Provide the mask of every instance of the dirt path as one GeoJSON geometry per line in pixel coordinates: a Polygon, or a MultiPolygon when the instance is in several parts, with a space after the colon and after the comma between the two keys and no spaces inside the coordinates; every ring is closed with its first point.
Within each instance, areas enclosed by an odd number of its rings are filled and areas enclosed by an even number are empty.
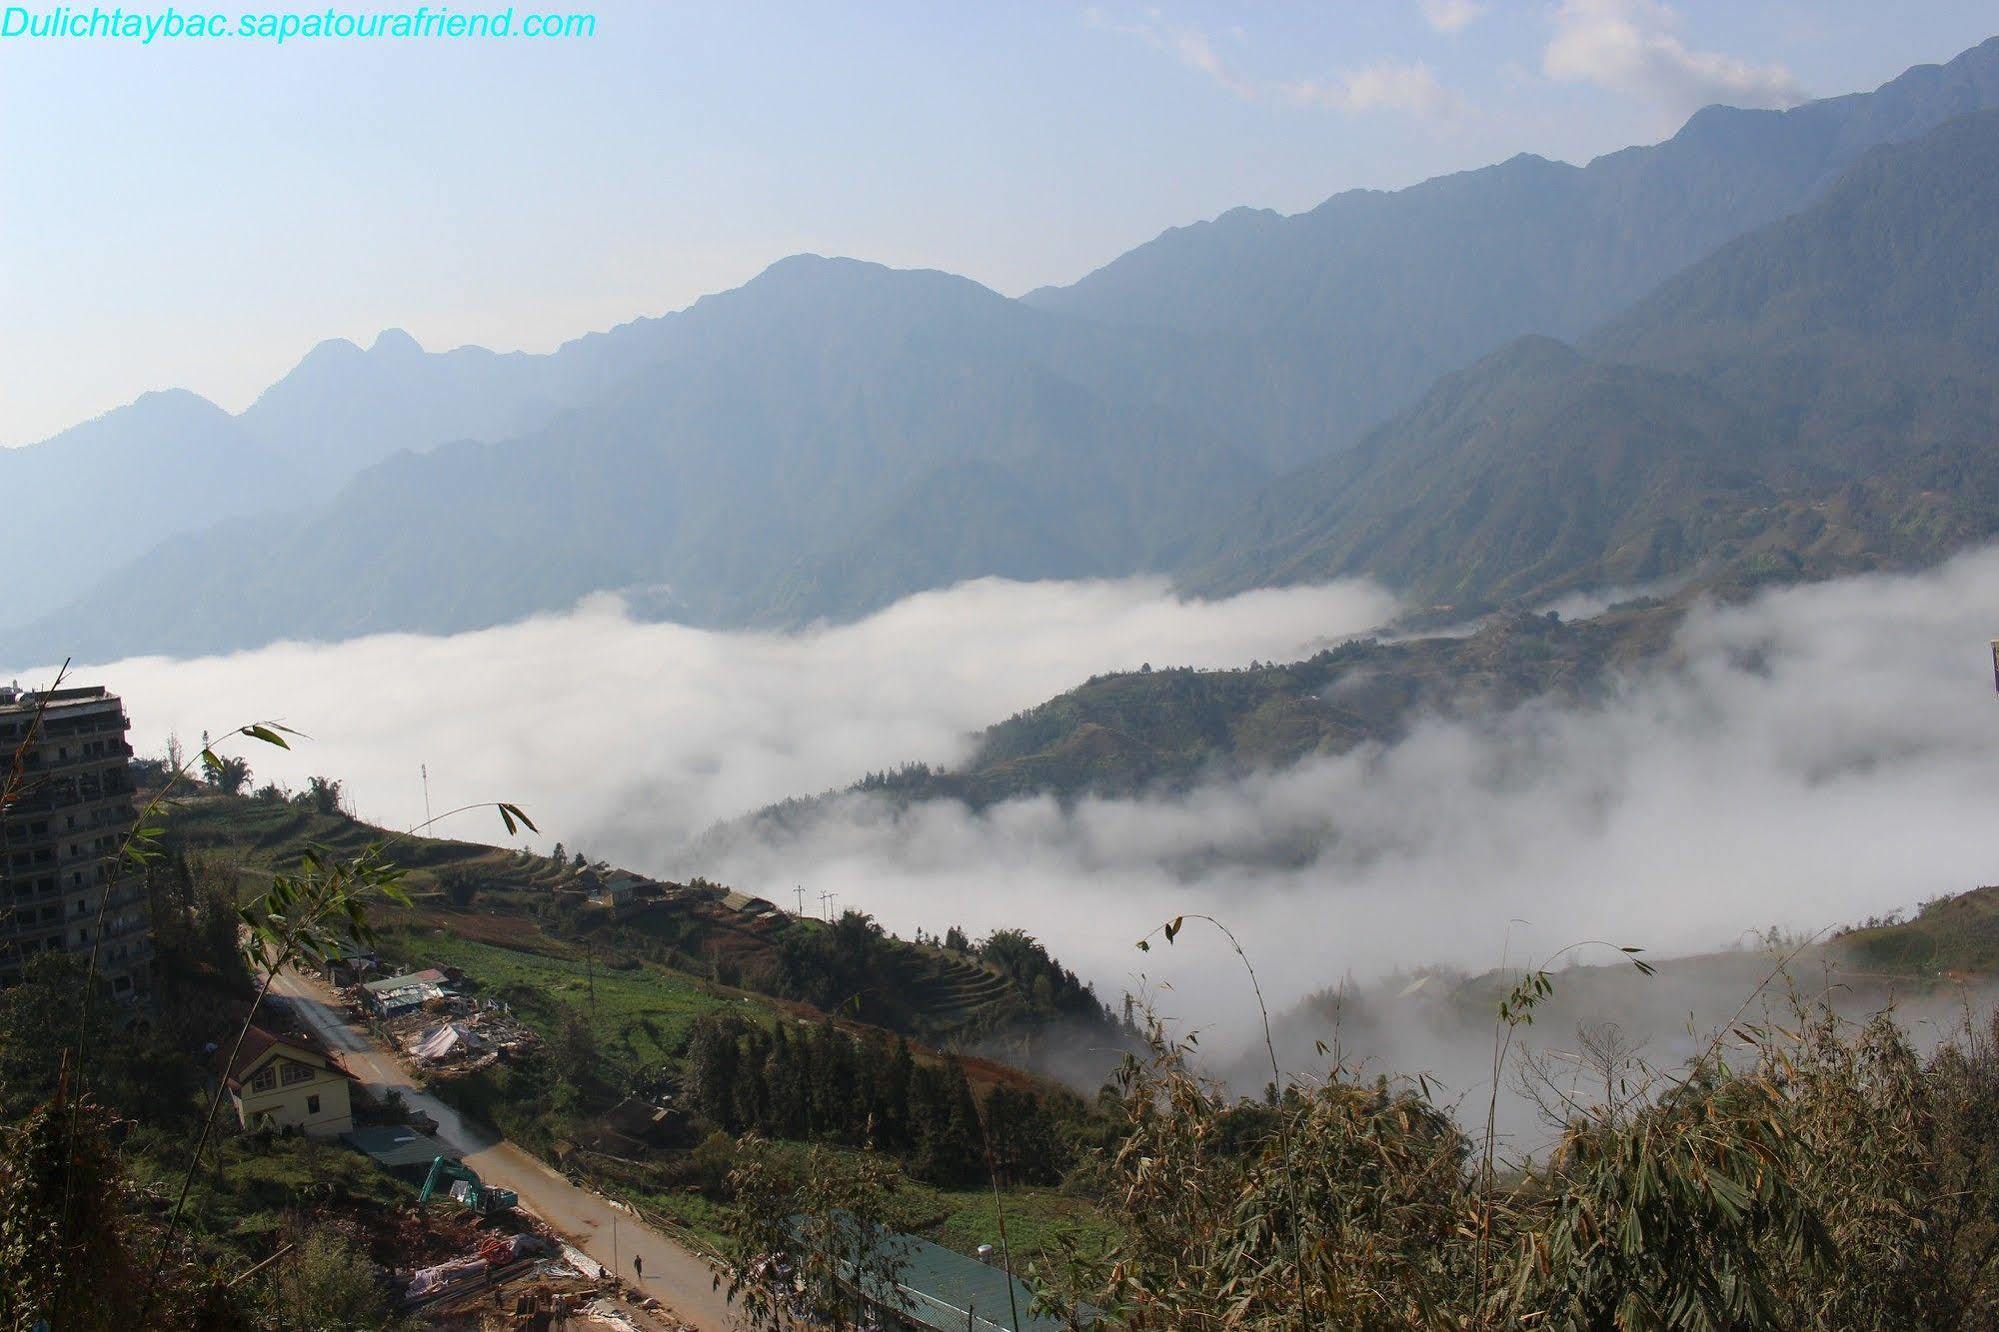
{"type": "Polygon", "coordinates": [[[474,1127],[448,1105],[417,1087],[404,1069],[365,1032],[344,1019],[330,990],[312,979],[287,972],[271,987],[338,1053],[349,1072],[375,1095],[396,1088],[411,1109],[424,1111],[438,1120],[438,1136],[487,1181],[516,1191],[522,1204],[605,1268],[632,1280],[634,1255],[644,1261],[643,1289],[701,1332],[732,1332],[736,1325],[723,1294],[713,1287],[713,1270],[706,1261],[598,1195],[580,1187],[517,1146],[474,1127]]]}

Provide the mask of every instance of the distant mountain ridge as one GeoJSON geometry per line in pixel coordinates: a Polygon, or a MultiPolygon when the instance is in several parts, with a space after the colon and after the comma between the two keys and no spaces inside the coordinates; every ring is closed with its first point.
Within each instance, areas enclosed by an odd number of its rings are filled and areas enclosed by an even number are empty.
{"type": "Polygon", "coordinates": [[[1431,382],[1523,334],[1576,338],[1720,245],[1803,207],[1875,145],[1906,141],[1962,114],[1999,105],[1999,37],[1941,64],[1915,67],[1872,93],[1828,98],[1784,111],[1708,107],[1663,144],[1623,149],[1578,167],[1523,154],[1497,165],[1438,178],[1398,191],[1348,190],[1297,216],[1239,207],[1209,222],[1167,231],[1067,287],[1038,289],[1022,299],[1040,308],[1125,326],[1236,336],[1262,351],[1265,382],[1287,385],[1299,398],[1281,420],[1270,422],[1278,453],[1294,462],[1350,440],[1410,404],[1431,382]]]}
{"type": "MultiPolygon", "coordinates": [[[[1777,235],[1834,199],[1885,224],[1888,216],[1853,193],[1883,149],[1894,160],[1955,113],[1999,105],[1999,38],[1942,65],[1915,69],[1877,90],[1781,112],[1702,111],[1672,140],[1570,167],[1526,157],[1393,193],[1349,192],[1296,219],[1243,212],[1161,237],[1073,287],[1013,302],[961,277],[798,255],[739,288],[536,355],[467,348],[432,355],[392,329],[370,347],[325,343],[242,414],[136,404],[40,446],[0,454],[0,488],[27,496],[104,486],[122,520],[78,559],[47,561],[67,540],[61,506],[33,505],[3,538],[38,586],[10,603],[33,622],[0,627],[0,654],[18,663],[152,651],[191,653],[391,630],[452,632],[562,608],[595,591],[621,591],[642,614],[713,624],[785,626],[858,616],[913,592],[987,574],[1036,579],[1166,571],[1209,593],[1364,571],[1439,603],[1484,605],[1713,566],[1793,574],[1928,558],[1989,529],[1984,499],[1948,493],[1951,476],[1977,479],[1984,353],[1944,325],[1897,334],[1891,356],[1871,326],[1848,329],[1839,347],[1771,313],[1876,298],[1770,253],[1753,318],[1682,285],[1708,263],[1777,235]],[[1578,353],[1546,338],[1603,327],[1578,353]],[[1896,418],[1898,397],[1929,406],[1896,418]]],[[[1945,160],[1922,159],[1904,226],[1931,226],[1959,265],[1990,263],[1984,231],[1924,213],[1925,200],[1977,214],[1945,160]]],[[[1931,318],[1950,260],[1917,268],[1881,246],[1845,256],[1898,276],[1906,320],[1931,318]]],[[[1939,153],[1983,151],[1972,140],[1932,137],[1939,153]]]]}
{"type": "Polygon", "coordinates": [[[321,342],[235,416],[185,389],[150,394],[34,445],[0,449],[0,495],[95,493],[107,497],[114,522],[99,524],[86,548],[65,538],[69,519],[61,506],[19,505],[0,529],[0,567],[23,571],[0,610],[0,630],[59,608],[92,582],[165,540],[255,515],[267,521],[236,532],[262,531],[275,516],[320,506],[352,477],[403,452],[424,452],[445,443],[512,439],[540,428],[562,411],[609,391],[655,356],[659,320],[642,319],[570,341],[550,354],[498,353],[474,346],[429,353],[402,329],[384,329],[366,349],[342,337],[321,342]],[[58,548],[69,554],[53,565],[43,555],[58,548]]]}
{"type": "Polygon", "coordinates": [[[270,515],[313,507],[348,478],[402,450],[423,450],[457,438],[504,438],[545,421],[560,405],[563,380],[547,370],[554,359],[468,348],[429,354],[402,330],[385,330],[367,350],[341,338],[321,343],[238,415],[183,389],[150,394],[37,444],[0,450],[0,495],[23,496],[0,529],[0,565],[13,573],[0,627],[51,612],[96,580],[164,540],[253,515],[270,515]],[[74,541],[72,503],[83,494],[103,504],[89,542],[74,541]]]}
{"type": "Polygon", "coordinates": [[[1524,338],[1440,382],[1419,404],[1350,450],[1283,478],[1216,528],[1188,566],[1191,586],[1213,593],[1367,572],[1425,599],[1471,611],[1506,601],[1545,599],[1580,588],[1724,571],[1731,577],[1816,575],[1930,561],[1999,530],[1999,191],[1999,111],[1956,119],[1915,142],[1875,150],[1815,206],[1728,246],[1674,279],[1575,349],[1546,338],[1524,338]]]}
{"type": "Polygon", "coordinates": [[[1999,532],[1999,111],[1983,111],[1866,155],[1814,206],[1721,248],[1580,342],[1525,336],[1441,381],[1418,403],[1351,449],[1279,478],[1211,533],[1188,575],[1200,590],[1219,593],[1368,571],[1410,591],[1435,624],[1486,618],[1467,636],[1350,642],[1299,662],[1216,671],[1147,669],[1100,676],[986,729],[965,760],[946,771],[918,765],[871,775],[846,790],[784,802],[710,830],[692,855],[807,833],[843,799],[867,794],[894,818],[903,805],[948,799],[976,809],[1011,799],[1164,793],[1400,738],[1412,718],[1500,712],[1536,698],[1589,703],[1625,668],[1664,653],[1687,604],[1709,593],[1736,594],[1764,580],[1926,564],[1999,532]],[[1677,583],[1671,597],[1638,597],[1575,623],[1523,609],[1581,587],[1677,583]]]}
{"type": "Polygon", "coordinates": [[[146,394],[128,406],[72,428],[40,444],[0,450],[0,569],[5,571],[1,616],[24,620],[51,613],[76,594],[162,540],[248,514],[300,502],[300,475],[233,417],[209,401],[183,389],[146,394]],[[75,539],[83,515],[89,514],[90,540],[75,539]]]}
{"type": "MultiPolygon", "coordinates": [[[[328,506],[291,520],[256,520],[175,541],[102,583],[70,612],[33,633],[90,657],[120,652],[136,640],[155,650],[193,652],[293,637],[327,639],[388,630],[458,631],[565,606],[593,590],[625,589],[647,610],[693,621],[739,620],[789,587],[810,590],[820,561],[919,529],[941,495],[988,507],[984,525],[959,513],[933,532],[963,550],[962,573],[1122,574],[1161,565],[1217,502],[1244,501],[1268,472],[1228,442],[1111,386],[1096,388],[1050,367],[1048,317],[952,275],[801,256],[776,265],[751,283],[645,327],[655,357],[615,390],[519,439],[399,454],[357,475],[328,506]],[[1004,540],[1013,514],[1037,512],[1061,543],[1043,550],[1004,540]]],[[[877,605],[934,583],[941,556],[929,546],[899,570],[856,555],[869,571],[852,595],[877,605]]]]}

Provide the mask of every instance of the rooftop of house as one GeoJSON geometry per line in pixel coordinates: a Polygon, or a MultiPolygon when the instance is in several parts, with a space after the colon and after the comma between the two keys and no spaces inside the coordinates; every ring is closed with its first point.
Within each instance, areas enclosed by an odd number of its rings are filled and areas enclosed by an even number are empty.
{"type": "MultiPolygon", "coordinates": [[[[1035,1290],[1000,1267],[980,1261],[914,1236],[877,1229],[874,1254],[856,1282],[873,1303],[892,1308],[915,1325],[941,1332],[1060,1332],[1070,1324],[1063,1320],[1033,1313],[1035,1290]],[[882,1267],[894,1272],[894,1290],[888,1290],[882,1278],[882,1267]]],[[[1084,1325],[1094,1320],[1095,1311],[1086,1307],[1077,1310],[1084,1325]]]]}
{"type": "Polygon", "coordinates": [[[406,1125],[358,1127],[343,1136],[345,1141],[368,1155],[384,1168],[428,1167],[437,1156],[441,1155],[456,1159],[460,1155],[438,1140],[406,1125]]]}
{"type": "Polygon", "coordinates": [[[333,1067],[327,1050],[317,1039],[307,1035],[279,1035],[260,1026],[252,1025],[246,1032],[225,1080],[231,1090],[240,1090],[242,1076],[253,1068],[272,1050],[289,1051],[308,1056],[333,1067]]]}
{"type": "Polygon", "coordinates": [[[435,968],[429,968],[419,971],[385,978],[365,983],[362,987],[368,994],[379,995],[403,989],[426,985],[442,986],[449,981],[445,973],[435,968]]]}
{"type": "Polygon", "coordinates": [[[80,686],[40,691],[23,689],[17,683],[0,686],[0,715],[63,712],[90,705],[116,705],[120,700],[103,686],[80,686]]]}

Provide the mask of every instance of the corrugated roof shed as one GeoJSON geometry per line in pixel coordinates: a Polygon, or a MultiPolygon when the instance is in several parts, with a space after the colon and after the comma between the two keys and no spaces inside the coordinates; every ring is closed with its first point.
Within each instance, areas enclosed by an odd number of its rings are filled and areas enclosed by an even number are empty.
{"type": "Polygon", "coordinates": [[[1032,1314],[1036,1294],[1030,1286],[1001,1269],[921,1239],[906,1237],[912,1245],[898,1279],[904,1298],[904,1313],[918,1323],[942,1332],[958,1332],[969,1327],[979,1332],[1014,1332],[1016,1308],[1019,1332],[1063,1332],[1063,1321],[1032,1314]]]}
{"type": "MultiPolygon", "coordinates": [[[[1033,1314],[1034,1289],[1001,1269],[914,1236],[883,1232],[878,1242],[888,1253],[888,1264],[896,1273],[895,1291],[884,1289],[876,1276],[863,1272],[860,1283],[872,1301],[921,1326],[940,1332],[1066,1332],[1069,1324],[1060,1319],[1033,1314]]],[[[1084,1326],[1094,1321],[1095,1310],[1079,1310],[1084,1326]]]]}
{"type": "Polygon", "coordinates": [[[392,1170],[411,1167],[428,1167],[439,1154],[457,1160],[460,1154],[438,1140],[405,1125],[359,1127],[344,1135],[343,1140],[367,1154],[383,1167],[392,1170]]]}
{"type": "Polygon", "coordinates": [[[410,988],[426,984],[442,985],[447,979],[442,971],[432,968],[365,983],[362,988],[370,994],[381,994],[404,988],[410,988]]]}

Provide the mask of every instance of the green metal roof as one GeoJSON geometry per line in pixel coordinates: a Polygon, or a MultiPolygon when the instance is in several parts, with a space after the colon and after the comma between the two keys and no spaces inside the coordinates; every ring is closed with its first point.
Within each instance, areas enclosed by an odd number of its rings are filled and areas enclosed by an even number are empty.
{"type": "Polygon", "coordinates": [[[457,1160],[459,1154],[435,1139],[405,1125],[358,1127],[343,1135],[343,1140],[367,1154],[383,1167],[391,1170],[415,1166],[428,1167],[437,1156],[443,1155],[457,1160]]]}
{"type": "MultiPolygon", "coordinates": [[[[1070,1325],[1061,1319],[1032,1313],[1035,1297],[1033,1288],[1004,1270],[912,1235],[881,1232],[877,1252],[886,1251],[883,1266],[895,1271],[895,1291],[888,1291],[877,1274],[862,1272],[859,1284],[871,1300],[934,1332],[1064,1332],[1070,1325]]],[[[1093,1320],[1095,1311],[1084,1307],[1079,1320],[1086,1326],[1093,1320]]]]}
{"type": "Polygon", "coordinates": [[[407,988],[414,988],[425,984],[442,985],[448,981],[443,972],[435,968],[427,968],[419,971],[380,979],[362,984],[362,989],[372,995],[379,995],[407,988]]]}
{"type": "Polygon", "coordinates": [[[946,1332],[1061,1332],[1065,1325],[1057,1319],[1033,1314],[1035,1292],[1030,1286],[1001,1269],[924,1240],[906,1236],[909,1243],[897,1283],[904,1297],[904,1314],[926,1326],[946,1332]]]}

